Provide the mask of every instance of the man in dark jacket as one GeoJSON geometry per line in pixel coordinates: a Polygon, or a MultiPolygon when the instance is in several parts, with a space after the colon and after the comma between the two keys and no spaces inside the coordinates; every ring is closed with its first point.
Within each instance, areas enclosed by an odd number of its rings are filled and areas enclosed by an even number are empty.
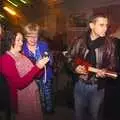
{"type": "Polygon", "coordinates": [[[88,32],[84,34],[84,36],[79,38],[74,44],[70,49],[69,47],[67,58],[68,56],[68,62],[70,66],[70,67],[74,74],[77,74],[78,78],[78,80],[75,85],[74,93],[75,105],[75,114],[76,120],[82,120],[86,117],[86,113],[88,112],[93,120],[98,120],[98,115],[99,109],[104,97],[104,91],[103,84],[101,83],[105,82],[101,79],[106,79],[112,76],[106,76],[106,70],[110,70],[114,71],[116,67],[116,60],[114,56],[115,50],[114,43],[113,45],[112,39],[108,38],[106,34],[107,29],[108,25],[108,20],[107,16],[101,15],[96,15],[90,18],[92,19],[89,22],[89,30],[88,32]],[[99,69],[96,73],[88,72],[89,65],[91,65],[91,66],[99,69]],[[87,64],[83,61],[87,61],[88,62],[87,64]],[[88,111],[86,112],[86,107],[88,111]],[[82,61],[82,62],[79,61],[83,60],[82,61]]]}

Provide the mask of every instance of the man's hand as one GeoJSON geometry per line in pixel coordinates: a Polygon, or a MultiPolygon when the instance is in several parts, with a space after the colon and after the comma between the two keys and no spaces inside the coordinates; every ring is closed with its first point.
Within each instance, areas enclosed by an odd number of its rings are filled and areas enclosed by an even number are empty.
{"type": "Polygon", "coordinates": [[[88,73],[84,65],[78,65],[75,70],[76,73],[81,74],[88,74],[88,73]]]}
{"type": "Polygon", "coordinates": [[[100,69],[102,70],[98,70],[96,74],[96,78],[97,77],[105,78],[106,76],[106,70],[104,69],[100,69]]]}

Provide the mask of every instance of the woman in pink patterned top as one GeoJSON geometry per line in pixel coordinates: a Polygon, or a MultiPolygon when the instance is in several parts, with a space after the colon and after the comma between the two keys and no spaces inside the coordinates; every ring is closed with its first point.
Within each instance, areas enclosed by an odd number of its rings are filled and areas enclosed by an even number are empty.
{"type": "Polygon", "coordinates": [[[35,83],[34,78],[36,76],[40,73],[40,71],[42,72],[45,65],[49,60],[48,56],[44,58],[38,61],[37,61],[36,65],[33,65],[31,61],[26,57],[20,53],[23,43],[23,36],[21,32],[9,32],[6,34],[5,43],[4,45],[8,45],[3,47],[7,48],[6,49],[6,53],[0,57],[0,74],[3,74],[5,77],[7,81],[10,91],[11,107],[13,112],[17,113],[15,117],[16,117],[16,120],[42,120],[42,113],[40,107],[40,102],[38,96],[39,96],[38,89],[35,83]]]}

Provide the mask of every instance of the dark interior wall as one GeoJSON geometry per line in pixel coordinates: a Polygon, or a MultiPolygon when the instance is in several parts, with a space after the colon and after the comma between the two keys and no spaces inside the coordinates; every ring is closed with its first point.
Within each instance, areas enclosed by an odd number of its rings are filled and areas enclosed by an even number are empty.
{"type": "Polygon", "coordinates": [[[105,14],[109,17],[110,21],[110,33],[112,34],[116,32],[116,31],[120,26],[120,14],[118,14],[118,11],[120,11],[120,5],[109,5],[111,6],[102,7],[93,9],[93,13],[96,14],[97,13],[101,13],[105,14]]]}
{"type": "Polygon", "coordinates": [[[96,13],[104,13],[108,15],[112,22],[117,23],[115,24],[120,24],[120,14],[118,14],[118,11],[120,11],[120,4],[118,5],[112,5],[104,7],[101,7],[93,9],[93,12],[96,13]]]}
{"type": "Polygon", "coordinates": [[[24,15],[25,17],[26,15],[27,20],[31,22],[35,21],[39,19],[44,16],[45,12],[46,14],[46,9],[47,9],[45,5],[42,0],[34,0],[30,5],[26,6],[24,6],[21,10],[24,15]]]}
{"type": "Polygon", "coordinates": [[[64,2],[65,8],[66,8],[72,11],[75,10],[73,11],[78,11],[80,9],[86,9],[97,8],[103,6],[113,5],[116,4],[120,4],[120,1],[118,0],[64,0],[64,2]]]}

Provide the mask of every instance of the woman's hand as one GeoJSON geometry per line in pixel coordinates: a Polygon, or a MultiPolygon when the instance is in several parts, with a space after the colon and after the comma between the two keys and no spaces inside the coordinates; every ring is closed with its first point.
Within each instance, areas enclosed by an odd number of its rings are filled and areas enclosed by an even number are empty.
{"type": "Polygon", "coordinates": [[[42,69],[48,62],[49,61],[49,57],[43,57],[42,59],[38,60],[36,64],[38,68],[42,69]]]}

